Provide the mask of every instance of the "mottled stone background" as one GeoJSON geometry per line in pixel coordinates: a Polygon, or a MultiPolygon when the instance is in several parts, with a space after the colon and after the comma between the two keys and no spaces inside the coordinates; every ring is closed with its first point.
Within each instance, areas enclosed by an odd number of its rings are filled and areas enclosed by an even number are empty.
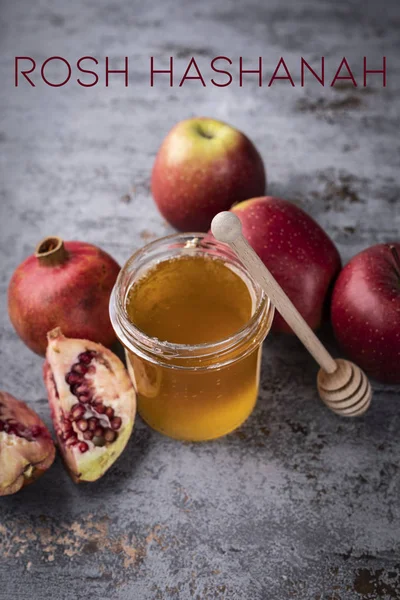
{"type": "MultiPolygon", "coordinates": [[[[329,232],[346,260],[369,244],[399,238],[400,11],[398,2],[359,0],[274,0],[132,1],[2,0],[0,14],[0,151],[1,170],[0,387],[28,401],[48,423],[49,412],[41,375],[41,360],[19,342],[7,318],[6,291],[11,272],[44,235],[53,234],[98,243],[122,262],[146,241],[170,232],[153,204],[149,189],[150,169],[159,144],[173,123],[187,116],[202,114],[224,119],[244,130],[256,142],[268,167],[270,193],[292,199],[310,212],[329,232]],[[315,62],[325,55],[327,75],[333,75],[344,54],[359,77],[364,54],[373,68],[380,68],[384,54],[388,62],[388,86],[383,90],[380,77],[372,77],[366,90],[343,84],[332,89],[310,82],[303,88],[283,82],[259,89],[254,77],[226,88],[201,87],[197,81],[169,89],[166,77],[158,79],[155,88],[149,85],[149,57],[153,55],[162,69],[171,54],[181,75],[193,54],[208,79],[210,59],[222,53],[236,60],[241,54],[250,68],[263,55],[266,74],[271,73],[282,55],[299,84],[299,56],[315,62]],[[109,87],[80,88],[74,80],[65,88],[14,86],[13,56],[31,55],[39,62],[54,54],[73,60],[88,54],[101,58],[108,54],[117,69],[126,54],[130,57],[130,87],[124,88],[121,76],[113,78],[109,87]]],[[[315,389],[316,366],[295,339],[271,337],[265,345],[261,394],[256,411],[239,431],[219,441],[197,445],[176,443],[149,430],[139,419],[128,448],[113,469],[99,483],[77,487],[69,480],[59,460],[41,481],[15,496],[0,500],[0,599],[62,600],[67,599],[163,600],[170,599],[267,600],[306,599],[317,600],[400,599],[400,514],[399,503],[400,409],[398,388],[376,384],[373,407],[363,419],[343,421],[319,404],[315,389]]]]}

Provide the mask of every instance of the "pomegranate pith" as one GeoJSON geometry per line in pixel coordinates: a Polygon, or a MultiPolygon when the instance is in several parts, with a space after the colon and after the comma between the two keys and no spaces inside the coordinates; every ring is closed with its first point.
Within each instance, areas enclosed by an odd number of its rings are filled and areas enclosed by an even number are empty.
{"type": "Polygon", "coordinates": [[[66,464],[74,481],[93,481],[99,478],[117,458],[124,448],[132,431],[136,407],[136,395],[129,377],[120,360],[110,351],[99,344],[86,340],[66,338],[58,328],[48,333],[48,346],[44,368],[44,376],[57,437],[66,464]]]}

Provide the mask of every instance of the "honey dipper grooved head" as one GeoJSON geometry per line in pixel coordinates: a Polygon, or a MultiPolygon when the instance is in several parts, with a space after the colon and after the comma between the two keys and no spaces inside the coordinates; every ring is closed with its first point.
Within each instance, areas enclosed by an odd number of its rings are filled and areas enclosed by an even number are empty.
{"type": "Polygon", "coordinates": [[[324,403],[334,412],[342,416],[359,416],[366,412],[370,405],[372,397],[372,392],[370,384],[364,372],[356,365],[348,361],[341,359],[336,359],[338,369],[333,373],[329,374],[321,369],[318,374],[317,383],[320,396],[324,403]]]}

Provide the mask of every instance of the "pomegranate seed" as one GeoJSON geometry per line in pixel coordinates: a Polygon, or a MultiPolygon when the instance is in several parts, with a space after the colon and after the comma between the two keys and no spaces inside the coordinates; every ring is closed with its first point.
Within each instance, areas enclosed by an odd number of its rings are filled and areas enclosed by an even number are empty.
{"type": "Polygon", "coordinates": [[[69,447],[75,444],[78,440],[76,436],[77,435],[70,435],[72,436],[68,437],[65,443],[66,446],[69,447]]]}
{"type": "Polygon", "coordinates": [[[89,430],[93,431],[96,430],[96,429],[98,425],[98,419],[94,417],[88,419],[88,424],[89,430]]]}
{"type": "Polygon", "coordinates": [[[121,427],[122,421],[123,420],[119,417],[113,417],[115,418],[111,419],[111,427],[113,430],[117,430],[121,427]]]}
{"type": "Polygon", "coordinates": [[[94,406],[94,410],[99,414],[104,414],[106,409],[102,403],[103,402],[96,402],[96,404],[94,406]]]}
{"type": "Polygon", "coordinates": [[[4,432],[10,435],[14,435],[25,439],[31,441],[42,433],[42,429],[39,425],[34,425],[30,428],[12,418],[5,421],[0,420],[0,432],[4,432]]]}
{"type": "Polygon", "coordinates": [[[32,437],[38,437],[40,435],[41,431],[41,427],[36,425],[31,428],[31,433],[32,437]]]}
{"type": "Polygon", "coordinates": [[[97,447],[103,447],[106,443],[104,437],[94,437],[93,442],[93,444],[97,447]]]}
{"type": "Polygon", "coordinates": [[[94,436],[94,432],[89,430],[88,430],[83,433],[83,438],[86,440],[92,440],[94,436]]]}
{"type": "Polygon", "coordinates": [[[71,386],[77,384],[81,383],[82,379],[82,377],[77,373],[75,373],[71,371],[71,372],[68,373],[65,378],[66,383],[71,386]]]}
{"type": "Polygon", "coordinates": [[[87,367],[83,364],[79,363],[75,363],[77,364],[74,364],[71,370],[74,373],[81,375],[85,375],[87,371],[87,367]]]}
{"type": "Polygon", "coordinates": [[[75,421],[81,418],[85,412],[85,408],[79,404],[75,404],[72,408],[70,413],[72,420],[76,420],[75,421]]]}
{"type": "Polygon", "coordinates": [[[81,382],[75,389],[75,394],[77,395],[88,392],[88,387],[85,382],[81,382]]]}
{"type": "Polygon", "coordinates": [[[80,387],[81,383],[70,384],[70,390],[71,394],[76,396],[77,394],[77,389],[80,387]]]}
{"type": "Polygon", "coordinates": [[[102,437],[104,435],[104,431],[103,427],[99,426],[94,430],[94,436],[97,437],[102,437]]]}
{"type": "Polygon", "coordinates": [[[80,442],[78,446],[79,450],[83,453],[87,451],[89,448],[88,444],[85,442],[80,442]]]}
{"type": "Polygon", "coordinates": [[[79,402],[86,404],[86,403],[90,402],[91,398],[91,394],[88,392],[82,392],[84,393],[80,393],[77,397],[78,397],[79,402]]]}
{"type": "Polygon", "coordinates": [[[78,357],[78,360],[79,362],[85,364],[83,365],[88,365],[94,357],[96,353],[93,351],[85,351],[87,352],[80,353],[78,357]]]}
{"type": "Polygon", "coordinates": [[[104,432],[104,437],[106,441],[111,443],[112,442],[116,439],[117,435],[117,433],[111,429],[106,429],[105,434],[104,432]]]}
{"type": "Polygon", "coordinates": [[[105,410],[105,412],[106,416],[110,418],[111,419],[114,415],[114,411],[112,407],[107,407],[105,410]]]}
{"type": "Polygon", "coordinates": [[[87,430],[88,428],[88,424],[87,420],[83,419],[79,419],[81,420],[77,421],[77,426],[79,430],[83,432],[87,430]]]}

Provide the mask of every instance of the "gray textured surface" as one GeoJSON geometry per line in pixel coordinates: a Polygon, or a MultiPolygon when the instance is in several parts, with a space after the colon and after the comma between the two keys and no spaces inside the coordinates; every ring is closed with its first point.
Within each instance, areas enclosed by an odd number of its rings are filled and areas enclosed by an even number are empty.
{"type": "MultiPolygon", "coordinates": [[[[0,386],[31,403],[48,423],[49,413],[41,376],[41,361],[16,338],[6,313],[6,289],[12,271],[43,236],[53,233],[101,245],[121,262],[146,241],[170,231],[156,211],[149,194],[149,172],[159,143],[173,123],[190,115],[205,114],[226,120],[245,130],[258,146],[269,169],[270,193],[296,200],[319,220],[337,243],[345,261],[366,245],[399,237],[400,13],[396,2],[336,1],[259,2],[160,0],[156,2],[90,0],[80,3],[50,0],[9,2],[2,0],[0,30],[1,267],[0,286],[0,386]],[[364,53],[378,68],[385,53],[388,58],[388,87],[383,91],[378,80],[367,89],[288,86],[287,82],[259,90],[249,78],[244,87],[202,88],[197,82],[170,89],[161,81],[151,90],[148,81],[149,55],[160,61],[173,54],[182,73],[193,52],[205,72],[213,55],[244,56],[249,65],[263,54],[266,71],[271,73],[281,54],[297,73],[300,54],[313,61],[325,54],[328,72],[332,74],[345,54],[359,75],[364,53]],[[39,60],[57,54],[73,60],[83,55],[131,57],[131,85],[126,89],[115,79],[111,86],[82,89],[74,83],[61,89],[13,87],[13,56],[28,54],[39,60]]],[[[399,419],[399,388],[377,385],[373,407],[365,418],[352,421],[340,420],[319,404],[315,390],[315,366],[295,340],[274,337],[265,345],[261,396],[255,413],[239,431],[217,442],[195,445],[177,443],[150,431],[139,420],[129,446],[115,467],[97,484],[75,487],[58,461],[40,482],[0,502],[0,599],[114,599],[118,600],[205,599],[248,600],[400,598],[399,419]]]]}

